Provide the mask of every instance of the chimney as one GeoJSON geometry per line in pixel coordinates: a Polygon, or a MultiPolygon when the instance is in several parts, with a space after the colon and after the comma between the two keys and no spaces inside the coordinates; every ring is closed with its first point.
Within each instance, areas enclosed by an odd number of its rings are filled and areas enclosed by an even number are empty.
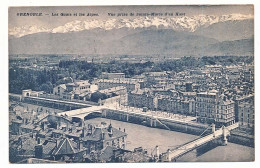
{"type": "Polygon", "coordinates": [[[85,127],[83,127],[81,137],[84,137],[85,135],[85,127]]]}
{"type": "Polygon", "coordinates": [[[79,139],[77,144],[78,146],[78,150],[81,150],[81,144],[79,139]]]}
{"type": "Polygon", "coordinates": [[[67,127],[65,126],[66,127],[62,127],[62,129],[65,133],[67,131],[67,127]]]}
{"type": "Polygon", "coordinates": [[[93,132],[94,129],[95,131],[95,127],[92,126],[92,124],[90,128],[91,132],[91,136],[93,132]]]}
{"type": "Polygon", "coordinates": [[[42,158],[43,152],[43,147],[41,143],[40,145],[40,138],[38,138],[37,141],[37,145],[35,147],[35,157],[38,158],[42,158]]]}
{"type": "Polygon", "coordinates": [[[156,153],[155,157],[159,157],[160,153],[159,152],[159,146],[156,146],[156,153]]]}
{"type": "Polygon", "coordinates": [[[106,133],[102,132],[101,137],[102,140],[106,139],[105,138],[105,134],[106,133]]]}
{"type": "Polygon", "coordinates": [[[37,138],[37,143],[39,146],[40,142],[40,138],[37,138]]]}
{"type": "Polygon", "coordinates": [[[56,148],[58,148],[58,147],[59,142],[57,138],[56,140],[56,148]]]}
{"type": "Polygon", "coordinates": [[[38,132],[37,131],[35,138],[36,142],[37,141],[39,134],[38,136],[38,132]]]}
{"type": "Polygon", "coordinates": [[[76,128],[76,123],[74,121],[73,124],[72,129],[75,130],[76,128]]]}
{"type": "Polygon", "coordinates": [[[23,146],[23,144],[22,139],[23,138],[19,137],[20,145],[21,149],[23,146]]]}
{"type": "Polygon", "coordinates": [[[45,123],[43,123],[45,122],[41,123],[42,130],[45,130],[45,123]]]}

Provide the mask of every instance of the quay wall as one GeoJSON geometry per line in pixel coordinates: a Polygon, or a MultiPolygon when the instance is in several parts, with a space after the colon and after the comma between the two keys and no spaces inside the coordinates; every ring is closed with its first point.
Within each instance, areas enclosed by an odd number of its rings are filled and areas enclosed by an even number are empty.
{"type": "Polygon", "coordinates": [[[146,126],[155,128],[166,129],[173,131],[181,132],[196,135],[201,135],[204,131],[204,135],[207,134],[211,133],[211,129],[210,127],[207,131],[208,126],[194,123],[188,123],[180,121],[176,121],[164,119],[160,119],[142,115],[140,114],[132,114],[130,113],[128,114],[118,110],[105,109],[101,111],[103,112],[102,113],[101,117],[126,122],[143,125],[146,126]]]}
{"type": "Polygon", "coordinates": [[[55,101],[51,99],[47,101],[47,100],[40,99],[36,99],[29,97],[24,97],[23,100],[23,102],[31,104],[35,104],[36,105],[48,107],[52,108],[59,109],[67,111],[81,108],[90,107],[89,105],[80,105],[69,103],[71,104],[63,103],[55,102],[55,101]]]}
{"type": "Polygon", "coordinates": [[[13,94],[9,93],[9,100],[12,101],[18,101],[18,102],[22,101],[22,95],[17,94],[13,94]]]}
{"type": "MultiPolygon", "coordinates": [[[[105,109],[101,111],[103,112],[102,113],[101,117],[120,121],[132,123],[142,125],[149,127],[164,129],[168,129],[172,131],[174,131],[186,133],[200,136],[203,132],[203,136],[204,136],[211,133],[211,128],[210,126],[193,123],[187,123],[179,121],[176,121],[164,119],[159,119],[159,123],[155,118],[142,116],[141,114],[127,114],[118,110],[105,109]]],[[[254,137],[252,136],[243,136],[238,134],[232,133],[232,130],[230,136],[228,136],[228,142],[229,142],[246,146],[253,147],[254,147],[254,137]]]]}
{"type": "MultiPolygon", "coordinates": [[[[210,127],[209,129],[207,125],[198,124],[194,123],[188,123],[180,121],[176,121],[164,119],[160,119],[156,120],[156,118],[140,115],[142,114],[130,114],[132,113],[127,114],[119,110],[103,109],[101,117],[126,122],[142,125],[155,128],[166,129],[173,131],[181,132],[196,135],[201,135],[201,134],[205,135],[211,133],[211,129],[210,127]]],[[[29,98],[31,97],[27,97],[22,100],[20,95],[13,94],[9,94],[9,99],[11,100],[18,101],[22,101],[27,103],[45,106],[59,109],[68,110],[80,108],[82,108],[82,107],[75,105],[70,105],[62,104],[51,102],[46,102],[39,100],[34,100],[29,98]]],[[[231,131],[231,135],[228,137],[228,141],[232,143],[238,144],[251,147],[254,147],[254,136],[245,135],[234,133],[236,132],[231,131]]]]}
{"type": "Polygon", "coordinates": [[[229,142],[241,145],[250,147],[254,147],[254,136],[250,135],[243,135],[234,133],[233,134],[231,130],[231,136],[229,138],[229,142]]]}

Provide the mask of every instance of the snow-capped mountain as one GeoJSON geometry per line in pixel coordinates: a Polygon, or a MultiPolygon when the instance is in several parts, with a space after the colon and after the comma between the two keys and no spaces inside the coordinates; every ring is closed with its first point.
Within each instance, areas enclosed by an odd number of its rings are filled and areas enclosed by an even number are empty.
{"type": "Polygon", "coordinates": [[[229,15],[216,16],[210,15],[200,15],[189,17],[188,16],[182,17],[175,17],[171,18],[163,17],[165,18],[153,17],[142,17],[131,19],[133,18],[124,18],[126,19],[119,18],[115,18],[104,20],[98,20],[92,19],[94,20],[81,21],[77,20],[67,23],[64,25],[51,29],[46,28],[42,27],[32,26],[16,27],[9,29],[9,35],[12,35],[16,37],[21,37],[26,35],[31,34],[42,32],[55,33],[61,33],[76,32],[85,30],[89,30],[98,28],[106,30],[125,28],[133,29],[140,28],[158,27],[168,29],[172,29],[176,31],[184,31],[193,32],[202,27],[207,27],[213,24],[222,22],[231,21],[238,21],[250,19],[254,19],[252,15],[231,14],[229,15]]]}
{"type": "Polygon", "coordinates": [[[29,34],[33,34],[43,32],[50,32],[51,30],[52,29],[43,28],[45,27],[31,26],[26,26],[28,25],[20,27],[15,27],[11,29],[9,29],[9,35],[11,35],[17,37],[21,37],[29,34]]]}

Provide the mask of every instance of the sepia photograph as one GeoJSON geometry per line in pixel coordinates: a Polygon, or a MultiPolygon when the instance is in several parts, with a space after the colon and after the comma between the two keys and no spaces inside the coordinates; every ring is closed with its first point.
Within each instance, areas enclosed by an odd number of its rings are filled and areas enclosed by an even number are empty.
{"type": "Polygon", "coordinates": [[[172,162],[255,162],[255,106],[254,5],[236,5],[156,5],[94,6],[13,6],[8,8],[8,75],[9,119],[8,124],[9,164],[102,163],[139,163],[172,162]]]}

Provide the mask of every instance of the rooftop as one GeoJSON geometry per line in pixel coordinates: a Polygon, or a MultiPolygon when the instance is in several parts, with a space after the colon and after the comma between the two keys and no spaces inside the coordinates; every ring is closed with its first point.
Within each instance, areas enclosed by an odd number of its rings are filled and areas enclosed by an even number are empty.
{"type": "Polygon", "coordinates": [[[93,132],[92,134],[86,136],[81,140],[86,141],[92,141],[109,140],[115,139],[126,136],[128,135],[126,133],[112,127],[111,123],[108,127],[96,127],[93,132]],[[111,129],[111,131],[108,130],[111,129]]]}

